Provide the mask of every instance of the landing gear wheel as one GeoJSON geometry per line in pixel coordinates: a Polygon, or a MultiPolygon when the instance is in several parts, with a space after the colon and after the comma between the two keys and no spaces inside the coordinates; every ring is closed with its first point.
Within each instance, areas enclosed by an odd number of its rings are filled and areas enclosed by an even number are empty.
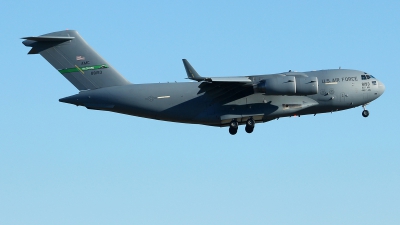
{"type": "Polygon", "coordinates": [[[362,113],[363,118],[364,117],[368,117],[369,115],[369,111],[368,110],[364,110],[362,113]]]}
{"type": "Polygon", "coordinates": [[[239,124],[238,123],[235,119],[231,121],[230,124],[229,132],[231,135],[235,135],[237,132],[239,124]]]}
{"type": "Polygon", "coordinates": [[[238,127],[238,122],[236,120],[232,120],[230,123],[230,128],[234,128],[237,129],[238,127]]]}
{"type": "Polygon", "coordinates": [[[246,126],[253,127],[254,129],[255,123],[255,122],[253,118],[249,118],[246,122],[246,126]]]}
{"type": "Polygon", "coordinates": [[[254,129],[255,125],[255,122],[253,118],[249,118],[246,122],[245,132],[246,131],[248,133],[252,133],[254,129]]]}
{"type": "Polygon", "coordinates": [[[233,128],[230,127],[229,129],[229,133],[232,135],[235,135],[236,134],[238,129],[236,128],[237,129],[233,128]]]}
{"type": "Polygon", "coordinates": [[[252,133],[254,129],[254,127],[251,127],[247,126],[246,125],[245,130],[247,133],[252,133]]]}

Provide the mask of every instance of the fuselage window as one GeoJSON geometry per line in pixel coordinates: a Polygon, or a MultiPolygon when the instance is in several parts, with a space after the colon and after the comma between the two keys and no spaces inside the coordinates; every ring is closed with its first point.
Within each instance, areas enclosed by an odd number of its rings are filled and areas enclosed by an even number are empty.
{"type": "Polygon", "coordinates": [[[361,79],[364,80],[366,80],[366,76],[365,75],[361,75],[361,79]]]}
{"type": "Polygon", "coordinates": [[[367,77],[365,78],[370,79],[370,76],[368,75],[365,76],[367,77]]]}

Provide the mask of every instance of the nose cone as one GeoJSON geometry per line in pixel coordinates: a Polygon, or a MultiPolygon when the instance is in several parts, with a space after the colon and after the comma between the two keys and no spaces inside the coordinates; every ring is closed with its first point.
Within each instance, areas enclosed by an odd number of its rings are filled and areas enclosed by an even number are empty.
{"type": "Polygon", "coordinates": [[[380,95],[382,95],[384,93],[385,89],[385,85],[380,81],[379,82],[379,86],[378,87],[380,95]]]}

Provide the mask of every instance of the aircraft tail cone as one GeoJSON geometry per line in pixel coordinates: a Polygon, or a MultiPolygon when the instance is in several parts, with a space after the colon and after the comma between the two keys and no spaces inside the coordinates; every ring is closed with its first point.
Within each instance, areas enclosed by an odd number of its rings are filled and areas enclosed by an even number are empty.
{"type": "Polygon", "coordinates": [[[77,105],[77,106],[82,105],[81,99],[78,95],[75,95],[71,96],[59,99],[59,102],[67,103],[77,105]]]}

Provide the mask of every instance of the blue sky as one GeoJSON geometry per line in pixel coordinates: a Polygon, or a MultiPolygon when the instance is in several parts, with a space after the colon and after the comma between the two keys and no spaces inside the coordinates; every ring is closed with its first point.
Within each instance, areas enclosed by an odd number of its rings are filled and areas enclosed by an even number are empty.
{"type": "Polygon", "coordinates": [[[276,3],[265,1],[151,1],[136,2],[114,1],[17,1],[4,2],[1,17],[2,68],[0,149],[0,224],[308,224],[400,224],[400,183],[399,122],[396,113],[400,111],[397,74],[400,63],[400,1],[280,1],[276,3]],[[241,126],[237,135],[228,135],[228,129],[157,121],[87,109],[57,102],[59,98],[75,94],[77,90],[39,55],[26,55],[29,49],[21,44],[21,37],[39,35],[66,29],[74,29],[121,73],[133,83],[184,82],[186,75],[181,59],[186,57],[201,75],[226,76],[275,73],[291,70],[300,71],[339,68],[357,69],[371,73],[386,85],[386,92],[368,106],[370,116],[363,119],[361,107],[341,112],[296,118],[286,118],[257,125],[253,134],[248,135],[241,126]]]}

